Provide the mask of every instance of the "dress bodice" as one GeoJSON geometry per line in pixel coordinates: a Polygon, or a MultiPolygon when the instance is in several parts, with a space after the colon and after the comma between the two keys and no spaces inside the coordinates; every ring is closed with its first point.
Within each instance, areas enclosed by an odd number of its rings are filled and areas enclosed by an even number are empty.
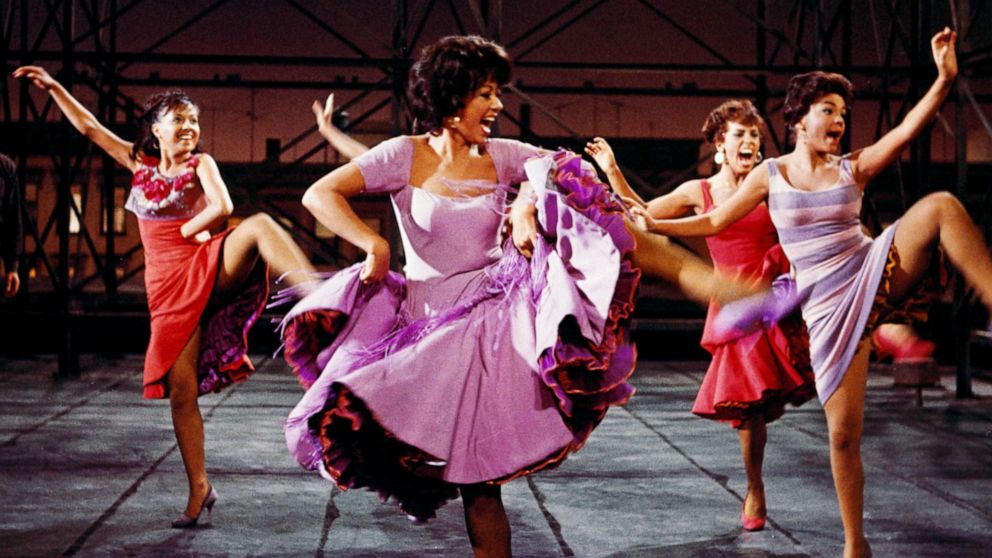
{"type": "Polygon", "coordinates": [[[132,187],[125,208],[131,211],[140,219],[167,220],[189,219],[202,209],[205,202],[202,188],[196,175],[196,169],[199,164],[199,157],[194,155],[187,160],[184,172],[176,177],[164,176],[158,169],[159,160],[152,157],[143,157],[139,169],[133,174],[132,187]]]}
{"type": "MultiPolygon", "coordinates": [[[[705,237],[711,258],[715,266],[722,271],[739,273],[744,276],[751,276],[761,271],[766,256],[778,243],[778,237],[767,208],[764,204],[760,204],[748,214],[722,231],[717,235],[705,237]]],[[[715,207],[708,182],[703,180],[700,185],[704,203],[704,213],[708,213],[715,207]]]]}
{"type": "Polygon", "coordinates": [[[448,308],[472,293],[485,283],[485,269],[499,261],[502,252],[499,241],[509,188],[525,179],[523,164],[525,160],[539,153],[539,148],[513,140],[489,140],[485,147],[495,165],[498,179],[495,183],[477,180],[445,182],[456,194],[462,189],[473,194],[449,196],[436,194],[411,185],[409,178],[414,146],[412,138],[401,136],[384,142],[354,160],[362,172],[366,192],[386,192],[390,194],[402,237],[405,259],[404,273],[407,279],[406,311],[414,318],[431,315],[448,308]]]}

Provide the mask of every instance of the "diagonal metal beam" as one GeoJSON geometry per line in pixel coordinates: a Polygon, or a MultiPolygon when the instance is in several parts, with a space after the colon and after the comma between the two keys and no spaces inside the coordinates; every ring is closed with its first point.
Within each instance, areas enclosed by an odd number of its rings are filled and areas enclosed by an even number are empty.
{"type": "MultiPolygon", "coordinates": [[[[156,50],[160,47],[181,34],[194,24],[201,20],[228,2],[228,0],[215,0],[212,4],[201,10],[189,18],[181,24],[141,51],[141,54],[147,54],[156,50]]],[[[122,73],[134,63],[125,63],[118,68],[118,72],[122,73]]]]}
{"type": "Polygon", "coordinates": [[[371,56],[321,18],[295,0],[283,0],[288,4],[293,7],[304,16],[323,30],[333,36],[357,54],[363,58],[371,58],[371,56]]]}
{"type": "Polygon", "coordinates": [[[658,8],[649,0],[640,0],[638,1],[658,17],[670,25],[691,41],[718,60],[726,64],[733,64],[733,62],[692,32],[677,22],[671,17],[658,8]]]}
{"type": "Polygon", "coordinates": [[[605,4],[606,0],[599,0],[567,21],[557,28],[546,35],[528,48],[514,56],[514,61],[519,61],[538,48],[558,35],[562,31],[587,16],[601,6],[605,4]]]}
{"type": "Polygon", "coordinates": [[[532,36],[538,31],[546,26],[562,15],[566,13],[583,1],[581,0],[572,0],[572,1],[556,10],[522,33],[514,39],[506,43],[506,48],[511,49],[532,36]]]}

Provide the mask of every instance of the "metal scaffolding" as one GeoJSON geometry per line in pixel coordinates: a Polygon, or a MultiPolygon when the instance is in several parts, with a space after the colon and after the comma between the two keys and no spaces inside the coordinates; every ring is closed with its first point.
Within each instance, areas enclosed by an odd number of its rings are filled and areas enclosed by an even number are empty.
{"type": "MultiPolygon", "coordinates": [[[[226,52],[176,53],[166,48],[177,36],[200,29],[235,9],[229,0],[204,1],[193,14],[174,9],[175,25],[137,51],[123,51],[117,46],[121,18],[150,8],[145,0],[8,0],[3,4],[0,46],[8,73],[16,66],[31,63],[58,64],[57,79],[70,90],[84,88],[97,94],[97,116],[116,130],[132,128],[139,104],[123,91],[137,86],[264,90],[336,90],[356,93],[337,109],[344,112],[377,99],[370,108],[351,116],[346,126],[355,129],[388,109],[393,134],[405,133],[410,127],[406,112],[406,76],[414,48],[423,43],[425,29],[443,28],[447,33],[477,33],[504,43],[519,70],[539,77],[549,71],[648,73],[701,77],[742,76],[744,85],[647,86],[621,83],[561,83],[552,78],[514,82],[507,91],[519,101],[519,109],[504,114],[533,140],[532,113],[541,114],[564,136],[582,137],[575,127],[540,99],[548,95],[622,97],[749,97],[769,118],[782,110],[783,79],[817,67],[874,80],[874,88],[858,93],[859,103],[877,102],[876,139],[900,119],[926,88],[932,72],[928,43],[935,22],[953,21],[960,34],[959,57],[962,68],[952,123],[941,117],[944,128],[956,137],[957,194],[967,196],[967,110],[976,113],[991,137],[992,131],[984,115],[992,99],[988,93],[973,92],[972,81],[990,78],[992,47],[974,22],[992,20],[986,2],[917,0],[795,0],[739,2],[720,0],[703,1],[734,15],[734,21],[713,22],[712,29],[748,30],[754,36],[753,61],[745,63],[721,51],[660,0],[559,0],[525,29],[509,29],[503,24],[511,3],[500,0],[391,0],[390,37],[375,37],[383,54],[375,57],[360,45],[372,26],[342,26],[344,2],[309,5],[299,0],[274,0],[322,31],[344,56],[242,55],[235,44],[226,52]],[[601,62],[538,58],[550,46],[565,41],[569,29],[589,20],[635,11],[672,37],[673,50],[695,53],[693,61],[673,61],[642,52],[642,58],[601,62]],[[349,68],[377,72],[379,77],[330,83],[323,79],[294,77],[165,78],[159,71],[141,75],[131,70],[136,64],[166,68],[177,64],[203,68],[234,66],[277,70],[281,68],[349,68]],[[859,37],[859,45],[875,51],[875,61],[867,64],[854,56],[855,18],[870,20],[871,38],[859,37]]],[[[78,349],[73,341],[74,301],[82,287],[101,280],[106,300],[114,301],[120,280],[114,271],[117,258],[140,251],[140,245],[122,246],[108,225],[101,251],[85,224],[77,237],[69,233],[70,215],[85,223],[70,191],[77,175],[101,156],[104,222],[113,223],[115,176],[112,159],[78,140],[66,120],[52,126],[53,103],[36,104],[27,83],[19,82],[16,96],[9,79],[2,86],[3,136],[14,137],[30,129],[43,130],[52,168],[56,170],[57,208],[45,222],[30,223],[36,250],[25,258],[48,269],[62,317],[65,340],[59,374],[78,375],[78,349]],[[72,240],[96,262],[97,274],[87,277],[69,277],[72,240]],[[58,259],[53,262],[43,247],[52,233],[58,237],[58,259]]],[[[339,259],[296,216],[254,192],[272,176],[302,165],[327,145],[311,126],[279,146],[253,180],[231,186],[240,201],[281,217],[300,242],[332,261],[339,259]],[[304,153],[279,163],[300,147],[304,153]]],[[[908,162],[897,161],[899,201],[904,208],[930,190],[930,135],[925,133],[913,144],[908,162]]],[[[627,174],[648,195],[659,195],[672,187],[627,174]]],[[[866,221],[877,228],[880,221],[871,198],[866,198],[866,221]]],[[[773,129],[771,141],[781,153],[788,142],[785,132],[773,129]]],[[[30,148],[25,142],[15,152],[23,175],[30,148]]],[[[695,164],[673,178],[678,182],[696,170],[695,164]]],[[[987,196],[979,216],[989,213],[987,196]]],[[[963,382],[958,393],[969,393],[963,382]]]]}

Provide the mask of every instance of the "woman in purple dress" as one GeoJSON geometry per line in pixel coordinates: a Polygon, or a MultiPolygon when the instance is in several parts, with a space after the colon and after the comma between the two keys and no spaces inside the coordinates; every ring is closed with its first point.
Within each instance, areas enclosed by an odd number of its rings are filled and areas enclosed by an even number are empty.
{"type": "MultiPolygon", "coordinates": [[[[938,74],[935,83],[899,124],[872,145],[841,157],[836,154],[845,130],[845,115],[851,99],[851,83],[841,75],[815,71],[793,77],[787,91],[784,117],[797,136],[794,150],[753,170],[736,194],[707,214],[676,220],[656,220],[637,208],[633,209],[644,227],[663,234],[704,236],[717,234],[766,200],[783,249],[793,265],[810,338],[810,353],[819,397],[824,407],[829,431],[831,464],[845,535],[844,558],[860,558],[872,554],[863,530],[863,471],[860,448],[871,333],[916,293],[939,249],[977,291],[984,305],[992,309],[992,263],[983,239],[961,203],[950,193],[933,193],[919,200],[897,221],[873,239],[864,234],[859,219],[862,195],[868,182],[892,162],[934,116],[956,78],[955,33],[945,28],[930,40],[938,74]]],[[[882,346],[903,345],[902,354],[926,353],[908,325],[887,324],[882,346]]]]}
{"type": "Polygon", "coordinates": [[[510,530],[499,492],[501,483],[557,464],[582,446],[609,406],[625,403],[634,391],[627,382],[636,358],[626,334],[639,272],[630,260],[634,243],[624,224],[623,209],[574,153],[552,154],[521,142],[490,138],[492,127],[501,110],[500,87],[509,81],[510,63],[502,47],[478,37],[448,37],[425,49],[411,72],[410,98],[421,135],[397,137],[382,143],[317,181],[304,195],[304,205],[327,227],[368,254],[365,262],[338,272],[292,309],[284,321],[285,355],[308,390],[285,424],[288,444],[301,465],[319,471],[343,488],[365,486],[395,500],[412,519],[428,519],[448,500],[462,495],[468,533],[478,556],[509,556],[510,530]],[[404,276],[389,271],[390,245],[355,214],[346,199],[361,192],[390,194],[401,230],[405,260],[404,276]],[[519,192],[510,212],[513,241],[500,244],[512,187],[528,180],[524,164],[536,157],[529,175],[536,187],[519,192]]]}

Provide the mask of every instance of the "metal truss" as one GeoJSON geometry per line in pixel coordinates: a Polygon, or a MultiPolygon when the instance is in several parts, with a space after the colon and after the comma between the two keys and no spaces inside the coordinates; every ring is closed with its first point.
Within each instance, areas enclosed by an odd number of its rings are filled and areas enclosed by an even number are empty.
{"type": "MultiPolygon", "coordinates": [[[[547,69],[582,73],[615,72],[706,77],[743,76],[742,84],[677,88],[594,82],[572,84],[530,77],[507,88],[519,102],[519,110],[503,113],[533,140],[530,119],[534,112],[550,120],[561,136],[584,137],[541,98],[558,96],[751,98],[768,118],[781,112],[785,77],[815,68],[836,71],[873,81],[873,87],[858,94],[858,103],[878,103],[873,137],[878,138],[904,115],[928,85],[932,70],[927,40],[937,23],[953,22],[961,38],[958,51],[962,68],[953,121],[941,117],[941,126],[957,138],[957,192],[967,196],[966,113],[973,110],[992,137],[992,128],[985,116],[992,96],[971,84],[992,77],[992,46],[973,22],[992,20],[987,3],[970,0],[712,0],[703,3],[732,14],[733,21],[714,22],[710,29],[748,29],[754,39],[752,60],[745,62],[713,44],[687,21],[672,15],[671,2],[662,0],[561,0],[543,10],[544,16],[507,37],[503,27],[508,5],[525,10],[530,4],[499,0],[391,0],[392,23],[387,30],[363,25],[340,2],[306,3],[299,0],[276,0],[322,31],[343,55],[261,56],[227,52],[180,54],[168,51],[169,43],[186,33],[205,30],[203,21],[229,13],[236,1],[207,1],[138,51],[122,52],[117,45],[119,23],[124,16],[147,8],[147,0],[8,0],[3,4],[0,46],[8,73],[19,64],[46,62],[61,65],[57,77],[68,89],[84,88],[97,93],[99,118],[117,128],[132,127],[138,104],[121,90],[136,86],[179,86],[224,89],[335,90],[356,92],[337,111],[350,112],[365,102],[372,107],[353,115],[341,127],[353,130],[387,110],[394,134],[410,130],[404,91],[412,53],[429,29],[444,28],[447,33],[480,34],[505,44],[519,71],[538,77],[547,69]],[[626,59],[601,62],[539,58],[576,26],[618,11],[652,20],[677,43],[672,50],[694,53],[693,62],[626,59]],[[361,69],[377,77],[330,83],[317,78],[165,78],[158,71],[141,76],[131,70],[136,64],[166,68],[172,65],[211,67],[361,69]],[[855,21],[870,20],[871,37],[855,36],[855,21]],[[377,56],[360,44],[376,31],[377,56]],[[873,62],[855,54],[855,47],[874,52],[873,62]]],[[[15,112],[10,80],[5,80],[0,91],[5,132],[24,133],[31,125],[45,131],[50,159],[57,172],[58,206],[52,217],[29,232],[38,249],[27,258],[48,268],[63,312],[68,317],[76,294],[85,285],[101,280],[108,300],[114,300],[118,283],[113,263],[120,256],[140,251],[140,246],[119,246],[109,226],[101,252],[88,230],[78,237],[99,268],[95,276],[72,279],[68,274],[71,245],[68,227],[71,212],[81,216],[71,197],[71,183],[100,154],[73,141],[68,124],[48,125],[53,104],[35,105],[25,83],[20,83],[15,112]],[[59,239],[58,262],[51,262],[42,247],[53,230],[59,239]]],[[[273,154],[253,179],[231,185],[232,193],[248,205],[281,216],[299,241],[333,261],[337,260],[308,227],[257,192],[272,176],[301,165],[326,146],[314,126],[301,130],[273,154]],[[279,162],[299,149],[304,154],[279,162]]],[[[930,137],[925,134],[912,146],[909,162],[896,162],[899,203],[904,207],[930,190],[930,137]]],[[[626,168],[629,178],[648,195],[660,195],[691,174],[706,155],[666,184],[654,184],[626,168]]],[[[114,163],[103,155],[103,209],[107,224],[113,220],[114,163]]],[[[881,221],[871,198],[866,198],[866,221],[876,229],[881,221]]],[[[771,141],[781,153],[788,145],[786,131],[773,128],[771,141]]],[[[29,152],[18,152],[22,171],[29,152]]],[[[988,214],[990,200],[986,197],[980,216],[988,214]]]]}

